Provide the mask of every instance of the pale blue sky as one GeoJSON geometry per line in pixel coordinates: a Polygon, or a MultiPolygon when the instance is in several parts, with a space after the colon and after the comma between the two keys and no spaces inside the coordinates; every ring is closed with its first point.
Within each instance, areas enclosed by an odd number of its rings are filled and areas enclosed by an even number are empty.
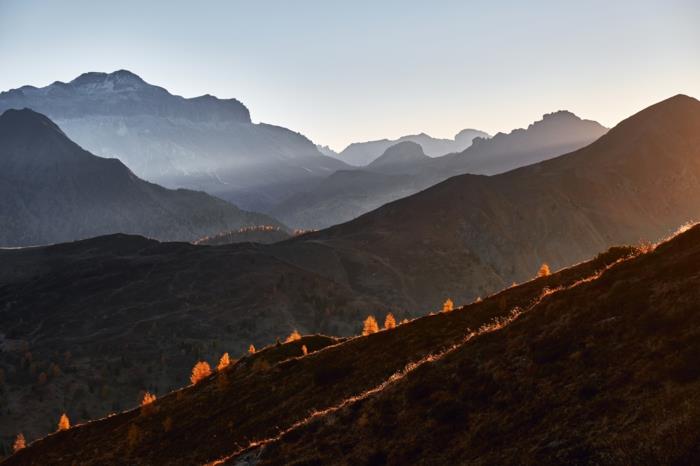
{"type": "Polygon", "coordinates": [[[250,108],[253,120],[279,124],[301,132],[316,142],[342,149],[347,143],[424,131],[439,137],[449,137],[465,126],[493,132],[524,126],[548,112],[563,108],[608,125],[656,101],[681,92],[700,98],[700,0],[570,1],[294,1],[118,1],[74,0],[68,1],[0,0],[0,90],[27,84],[42,86],[57,80],[67,81],[84,72],[128,69],[174,93],[191,97],[205,93],[238,98],[250,108]]]}

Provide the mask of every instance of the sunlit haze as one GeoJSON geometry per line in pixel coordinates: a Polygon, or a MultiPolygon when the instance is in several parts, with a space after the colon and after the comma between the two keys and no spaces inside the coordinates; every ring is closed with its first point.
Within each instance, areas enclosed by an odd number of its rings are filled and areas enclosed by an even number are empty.
{"type": "Polygon", "coordinates": [[[26,84],[45,85],[57,80],[68,81],[83,72],[128,69],[174,93],[189,97],[209,93],[222,97],[236,97],[250,108],[254,120],[278,124],[300,131],[318,143],[341,149],[350,142],[425,131],[437,137],[450,137],[467,126],[493,132],[524,126],[544,113],[563,107],[609,126],[653,101],[678,93],[700,95],[700,4],[692,0],[562,2],[556,1],[524,2],[363,2],[263,2],[155,2],[123,1],[118,4],[88,1],[57,2],[21,0],[0,2],[0,88],[5,90],[26,84]]]}

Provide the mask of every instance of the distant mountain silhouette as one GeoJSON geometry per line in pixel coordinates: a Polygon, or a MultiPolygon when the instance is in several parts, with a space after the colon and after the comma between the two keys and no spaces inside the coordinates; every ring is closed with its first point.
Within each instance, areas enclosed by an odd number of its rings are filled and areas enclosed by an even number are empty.
{"type": "Polygon", "coordinates": [[[322,155],[311,142],[301,134],[273,125],[252,123],[248,109],[236,99],[219,99],[210,95],[188,98],[173,95],[163,88],[149,84],[130,71],[121,70],[111,73],[86,73],[67,83],[57,82],[42,88],[27,86],[0,93],[0,110],[29,108],[47,115],[61,127],[69,137],[88,150],[100,156],[118,158],[141,177],[172,188],[181,187],[207,191],[249,209],[260,210],[279,201],[297,191],[299,186],[331,174],[336,170],[346,168],[342,162],[322,155]]]}
{"type": "Polygon", "coordinates": [[[431,158],[419,153],[414,142],[405,141],[391,146],[373,162],[352,175],[347,171],[339,171],[326,180],[309,185],[305,191],[291,196],[269,212],[294,227],[318,229],[348,221],[387,203],[418,192],[455,175],[468,173],[477,174],[493,174],[545,160],[582,147],[592,142],[608,130],[596,122],[581,119],[569,112],[560,111],[545,116],[525,129],[517,129],[507,134],[500,133],[492,138],[476,138],[473,144],[462,152],[431,158]]]}
{"type": "Polygon", "coordinates": [[[410,307],[411,301],[424,308],[435,306],[448,294],[463,302],[529,278],[544,261],[555,269],[583,260],[612,245],[659,239],[669,234],[680,224],[700,218],[700,102],[688,96],[679,95],[649,107],[628,118],[590,145],[562,156],[495,176],[471,175],[456,176],[412,196],[391,203],[353,220],[291,241],[320,242],[330,251],[353,251],[373,260],[353,259],[358,286],[365,292],[372,288],[367,277],[385,277],[388,281],[377,280],[376,293],[385,293],[388,300],[410,307]]]}
{"type": "Polygon", "coordinates": [[[420,144],[410,141],[405,141],[396,144],[390,147],[380,156],[368,165],[366,169],[370,171],[381,172],[385,172],[389,174],[403,174],[402,172],[406,167],[408,172],[414,172],[416,168],[427,165],[431,159],[424,152],[420,144]]]}
{"type": "Polygon", "coordinates": [[[0,246],[24,246],[67,241],[117,232],[136,233],[164,240],[193,240],[202,236],[251,225],[280,225],[277,221],[265,215],[243,211],[229,203],[200,192],[184,190],[169,190],[141,180],[118,160],[96,157],[73,142],[48,118],[31,110],[6,110],[0,117],[0,214],[3,226],[0,230],[0,246]]]}
{"type": "MultiPolygon", "coordinates": [[[[365,166],[369,164],[381,155],[390,147],[398,143],[409,141],[421,145],[425,154],[431,157],[438,157],[449,153],[462,151],[471,145],[474,138],[489,138],[488,134],[482,131],[471,129],[464,129],[457,134],[454,139],[444,139],[434,138],[424,133],[404,136],[394,140],[385,139],[365,142],[352,143],[336,156],[340,160],[354,166],[365,166]]],[[[332,153],[328,152],[327,155],[334,156],[332,153]]]]}
{"type": "Polygon", "coordinates": [[[595,121],[582,119],[569,111],[560,111],[544,115],[542,119],[533,123],[526,129],[517,129],[507,133],[499,133],[491,138],[479,138],[467,149],[460,154],[450,155],[439,161],[444,165],[443,170],[452,170],[456,172],[493,175],[538,162],[575,150],[588,144],[606,133],[607,129],[595,121]]]}

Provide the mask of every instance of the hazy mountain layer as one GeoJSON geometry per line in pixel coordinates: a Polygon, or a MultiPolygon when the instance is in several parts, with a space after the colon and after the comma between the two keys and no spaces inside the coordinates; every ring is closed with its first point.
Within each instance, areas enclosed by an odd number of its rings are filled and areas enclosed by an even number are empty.
{"type": "Polygon", "coordinates": [[[290,197],[269,212],[289,224],[300,228],[315,229],[327,227],[348,221],[387,203],[418,192],[457,174],[493,174],[542,161],[580,148],[592,142],[608,130],[595,122],[583,120],[568,112],[556,112],[545,116],[525,129],[517,129],[508,134],[500,133],[490,139],[476,138],[474,144],[463,152],[432,158],[425,156],[413,142],[405,141],[389,147],[381,156],[357,173],[337,172],[325,180],[312,184],[304,191],[290,197]],[[368,171],[379,173],[386,176],[363,173],[368,171]]]}
{"type": "Polygon", "coordinates": [[[69,137],[88,150],[100,156],[118,158],[142,178],[170,187],[181,187],[208,191],[245,208],[260,210],[296,192],[299,185],[328,175],[347,166],[335,159],[321,155],[312,142],[302,135],[281,127],[252,123],[248,109],[236,99],[219,99],[209,95],[188,99],[170,94],[167,90],[147,83],[133,73],[124,70],[111,73],[86,73],[67,83],[57,82],[42,88],[27,86],[0,93],[0,112],[10,108],[29,108],[47,115],[61,127],[69,137]]]}
{"type": "Polygon", "coordinates": [[[30,110],[9,110],[0,115],[0,217],[3,227],[0,231],[0,246],[24,246],[60,242],[118,232],[139,234],[164,240],[193,240],[203,236],[252,225],[268,225],[283,226],[279,222],[265,215],[243,211],[229,203],[200,192],[184,190],[169,190],[141,180],[118,160],[96,157],[75,144],[48,118],[30,110]]]}
{"type": "MultiPolygon", "coordinates": [[[[455,152],[461,152],[470,146],[474,138],[489,138],[488,134],[482,131],[471,129],[464,129],[457,134],[453,139],[446,139],[434,138],[424,133],[404,136],[394,140],[386,139],[364,142],[352,143],[341,152],[335,155],[338,159],[355,166],[365,166],[371,163],[386,151],[390,147],[398,143],[409,141],[419,144],[427,155],[431,157],[436,157],[455,152]]],[[[333,153],[326,151],[327,155],[333,156],[333,153]]]]}

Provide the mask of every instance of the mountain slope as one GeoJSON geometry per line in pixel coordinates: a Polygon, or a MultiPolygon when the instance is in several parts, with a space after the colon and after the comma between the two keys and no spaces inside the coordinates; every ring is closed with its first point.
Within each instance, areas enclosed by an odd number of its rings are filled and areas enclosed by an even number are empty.
{"type": "Polygon", "coordinates": [[[386,203],[418,192],[453,176],[461,174],[494,174],[548,159],[582,147],[594,141],[608,130],[594,121],[583,120],[568,112],[555,112],[532,124],[526,129],[517,129],[507,134],[501,133],[489,139],[477,138],[471,146],[462,152],[434,158],[422,157],[408,141],[388,147],[383,155],[353,176],[353,184],[340,183],[336,192],[332,189],[337,180],[331,179],[309,185],[306,190],[290,197],[269,212],[288,224],[307,229],[319,229],[351,220],[386,203]],[[405,159],[400,163],[378,165],[391,152],[390,160],[405,159]],[[364,173],[368,171],[379,172],[388,176],[382,178],[364,173]]]}
{"type": "Polygon", "coordinates": [[[138,178],[118,160],[98,158],[73,143],[53,122],[41,114],[26,110],[9,110],[0,115],[0,217],[4,226],[0,233],[0,246],[23,246],[59,242],[117,232],[136,233],[165,240],[192,240],[202,236],[248,225],[281,225],[269,216],[243,211],[226,202],[199,192],[183,190],[168,190],[138,178]]]}
{"type": "Polygon", "coordinates": [[[44,438],[8,460],[7,464],[29,464],[33,458],[42,458],[45,464],[78,462],[82,464],[201,464],[230,454],[247,446],[249,442],[270,437],[313,412],[327,408],[379,384],[411,362],[461,341],[467,328],[477,328],[494,317],[507,315],[511,306],[526,306],[538,296],[544,287],[567,286],[632,253],[634,249],[620,248],[603,255],[592,261],[505,291],[497,296],[469,306],[460,311],[429,316],[367,338],[352,338],[342,344],[329,346],[320,351],[303,340],[268,348],[239,360],[237,364],[191,388],[164,397],[156,402],[157,409],[147,416],[135,410],[44,438]],[[136,425],[140,434],[131,448],[124,448],[136,425]],[[310,355],[301,359],[301,344],[308,344],[310,355]],[[166,418],[173,420],[167,433],[162,426],[166,418]],[[285,360],[278,364],[265,364],[261,360],[285,360]]]}
{"type": "Polygon", "coordinates": [[[545,261],[555,270],[581,261],[614,244],[656,240],[697,216],[700,193],[700,102],[681,95],[641,111],[586,148],[546,162],[493,177],[468,175],[455,177],[425,191],[387,205],[352,222],[270,245],[243,244],[211,247],[148,242],[130,237],[105,237],[72,244],[15,251],[0,251],[0,303],[0,325],[5,334],[3,346],[13,350],[0,353],[7,378],[12,418],[0,424],[8,438],[29,421],[33,438],[52,429],[60,406],[67,408],[76,420],[107,414],[112,403],[131,404],[139,390],[151,389],[162,395],[163,389],[184,378],[197,357],[218,358],[223,349],[239,353],[252,341],[257,346],[288,334],[294,327],[304,333],[321,332],[336,335],[359,334],[362,320],[368,314],[394,312],[399,320],[438,309],[447,296],[461,304],[531,278],[545,261]],[[34,371],[48,369],[62,343],[79,341],[84,350],[73,358],[70,375],[43,387],[56,395],[40,398],[27,391],[38,382],[23,354],[29,350],[41,364],[34,371]],[[102,397],[108,371],[124,374],[113,391],[102,397]],[[89,379],[92,392],[87,389],[65,392],[62,383],[89,379]],[[173,332],[177,328],[188,328],[188,335],[173,332]],[[168,363],[160,371],[162,356],[168,363]],[[84,405],[91,416],[82,415],[84,405]]]}
{"type": "Polygon", "coordinates": [[[230,459],[223,464],[235,464],[244,457],[255,457],[258,466],[280,464],[290,458],[305,464],[348,464],[359,458],[371,464],[608,464],[693,464],[700,453],[700,370],[696,367],[700,349],[700,313],[698,309],[700,270],[700,228],[696,228],[651,252],[619,263],[598,275],[567,288],[546,293],[516,319],[485,328],[468,341],[438,355],[372,395],[311,420],[264,445],[230,459]]]}
{"type": "Polygon", "coordinates": [[[559,111],[544,115],[542,119],[531,124],[525,129],[516,129],[507,134],[499,133],[489,139],[481,138],[475,140],[471,147],[459,154],[452,154],[440,159],[439,164],[442,170],[447,170],[452,174],[464,173],[493,175],[536,163],[573,151],[587,145],[605,134],[607,129],[595,121],[582,119],[569,111],[559,111]]]}
{"type": "Polygon", "coordinates": [[[366,166],[375,160],[390,147],[399,143],[406,142],[413,142],[420,145],[425,153],[431,157],[438,157],[450,153],[463,151],[472,144],[472,140],[476,138],[489,138],[488,134],[482,131],[470,129],[464,129],[457,134],[453,139],[444,139],[434,138],[424,133],[412,135],[403,136],[395,140],[385,139],[351,144],[338,154],[335,157],[351,165],[358,166],[366,166]]]}
{"type": "Polygon", "coordinates": [[[331,341],[311,337],[270,348],[243,359],[197,384],[161,398],[150,407],[132,410],[43,438],[6,460],[5,465],[41,464],[202,464],[219,459],[216,464],[449,464],[468,462],[472,464],[689,464],[698,453],[700,374],[697,365],[700,318],[696,303],[700,297],[700,227],[696,227],[652,249],[616,248],[590,261],[529,282],[451,312],[432,315],[365,337],[331,341]],[[301,344],[312,350],[303,356],[301,344]]]}
{"type": "Polygon", "coordinates": [[[167,90],[147,83],[131,72],[122,70],[111,73],[86,73],[67,83],[57,82],[42,88],[27,86],[0,93],[0,110],[29,108],[47,115],[61,127],[69,137],[88,150],[101,156],[118,158],[141,177],[168,187],[203,190],[253,210],[260,210],[296,192],[298,186],[346,167],[342,162],[322,155],[309,140],[302,135],[281,127],[252,123],[248,109],[236,99],[221,99],[208,95],[188,99],[170,94],[167,90]]]}
{"type": "Polygon", "coordinates": [[[529,278],[543,261],[556,269],[582,260],[615,243],[632,243],[664,237],[682,223],[698,218],[700,202],[700,101],[686,96],[677,96],[654,105],[627,119],[589,146],[561,157],[491,177],[468,175],[454,177],[413,196],[388,204],[353,221],[298,238],[292,242],[320,243],[334,251],[340,251],[355,265],[358,281],[350,285],[372,293],[388,293],[386,299],[407,307],[435,308],[447,294],[462,302],[529,278]],[[392,279],[388,287],[369,278],[376,275],[392,279]],[[365,259],[349,259],[354,254],[361,254],[365,259]]]}

